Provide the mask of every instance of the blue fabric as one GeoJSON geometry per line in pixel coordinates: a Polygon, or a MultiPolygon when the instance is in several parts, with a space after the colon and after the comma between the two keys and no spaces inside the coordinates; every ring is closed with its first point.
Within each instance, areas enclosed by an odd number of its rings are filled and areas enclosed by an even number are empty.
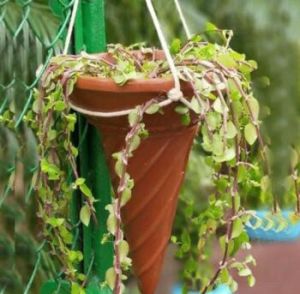
{"type": "MultiPolygon", "coordinates": [[[[268,230],[265,229],[268,222],[265,217],[270,214],[270,211],[260,210],[262,211],[256,211],[256,215],[263,220],[261,227],[255,229],[250,225],[255,223],[255,218],[249,221],[251,222],[245,226],[250,239],[252,240],[271,241],[279,241],[277,242],[286,241],[293,241],[300,238],[300,222],[292,223],[288,216],[294,212],[286,210],[281,212],[283,217],[287,219],[288,223],[287,227],[281,231],[277,232],[276,227],[268,230]]],[[[276,215],[275,217],[275,224],[276,222],[276,215]]]]}
{"type": "MultiPolygon", "coordinates": [[[[227,285],[219,285],[217,288],[207,293],[208,294],[232,294],[231,290],[230,289],[227,285]]],[[[182,294],[182,287],[180,285],[176,285],[173,289],[172,294],[182,294]]],[[[187,293],[190,294],[199,294],[199,291],[191,291],[187,293]]]]}

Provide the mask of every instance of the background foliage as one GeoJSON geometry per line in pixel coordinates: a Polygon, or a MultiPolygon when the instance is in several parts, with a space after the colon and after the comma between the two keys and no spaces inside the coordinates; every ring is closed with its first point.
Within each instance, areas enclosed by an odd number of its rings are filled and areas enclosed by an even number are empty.
{"type": "MultiPolygon", "coordinates": [[[[300,85],[298,81],[300,66],[300,39],[299,35],[300,19],[300,4],[298,0],[271,0],[267,1],[253,0],[246,1],[234,0],[182,0],[184,13],[193,32],[202,31],[205,23],[210,20],[220,27],[234,29],[233,47],[240,52],[246,52],[248,58],[257,60],[259,65],[255,78],[256,95],[264,106],[262,116],[266,118],[266,133],[272,142],[275,191],[280,195],[282,191],[281,179],[287,174],[290,153],[287,145],[299,146],[300,85]]],[[[1,260],[1,269],[0,280],[11,281],[17,289],[22,288],[32,270],[35,257],[33,248],[37,244],[32,236],[36,236],[33,216],[35,208],[33,203],[26,204],[24,199],[32,174],[31,170],[36,164],[35,139],[29,128],[22,126],[17,134],[9,124],[0,126],[0,192],[2,197],[8,188],[8,197],[1,209],[1,255],[7,257],[1,260]],[[12,174],[10,167],[14,167],[22,181],[11,178],[17,183],[13,190],[5,185],[12,174]],[[25,251],[31,257],[24,261],[21,257],[25,251]],[[14,253],[21,258],[17,259],[17,267],[13,263],[14,253]],[[16,271],[22,267],[22,274],[16,271]]],[[[17,38],[12,38],[24,16],[24,8],[21,1],[9,1],[5,6],[5,17],[0,19],[0,50],[2,61],[0,76],[0,85],[9,85],[12,81],[12,86],[0,88],[0,105],[7,99],[7,106],[17,116],[23,107],[28,97],[24,83],[29,84],[33,81],[36,69],[45,57],[45,49],[56,33],[59,23],[58,18],[50,11],[47,0],[31,0],[28,20],[17,38]]],[[[108,41],[128,44],[136,42],[145,41],[150,44],[157,44],[156,34],[146,11],[144,1],[138,0],[109,0],[106,4],[107,28],[108,41]]],[[[179,206],[175,228],[176,234],[182,234],[187,223],[188,210],[192,208],[195,215],[205,208],[203,204],[209,193],[210,183],[205,180],[209,170],[202,159],[195,161],[200,152],[196,148],[192,154],[186,183],[179,206]]],[[[169,0],[164,1],[154,0],[169,41],[174,37],[183,36],[183,32],[174,9],[173,1],[169,0]]],[[[248,201],[249,206],[255,207],[261,205],[258,199],[248,201]]],[[[0,4],[2,16],[4,6],[0,4]]],[[[59,48],[54,49],[59,53],[59,48]]]]}

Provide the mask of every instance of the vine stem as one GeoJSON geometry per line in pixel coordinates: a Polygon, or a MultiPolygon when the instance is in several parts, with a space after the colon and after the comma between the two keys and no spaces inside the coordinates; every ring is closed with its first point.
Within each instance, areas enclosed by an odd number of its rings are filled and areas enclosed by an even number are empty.
{"type": "MultiPolygon", "coordinates": [[[[230,71],[221,64],[217,63],[221,69],[220,72],[223,76],[222,69],[226,75],[233,79],[233,81],[237,88],[240,93],[244,99],[253,125],[254,125],[258,140],[261,148],[261,153],[260,151],[264,164],[264,168],[266,175],[270,176],[271,174],[271,169],[267,154],[266,153],[266,146],[259,128],[259,124],[254,114],[250,104],[249,101],[249,97],[245,92],[239,80],[236,75],[231,73],[231,71],[230,71]]],[[[273,193],[273,212],[276,213],[278,212],[277,198],[273,193]]],[[[299,208],[300,210],[300,205],[299,208]]]]}
{"type": "MultiPolygon", "coordinates": [[[[244,91],[239,81],[236,76],[231,77],[233,78],[235,84],[238,88],[239,91],[243,97],[250,115],[250,117],[255,128],[258,140],[261,147],[261,153],[265,166],[265,172],[269,177],[271,174],[271,170],[267,154],[266,153],[266,146],[262,135],[260,131],[258,122],[254,115],[249,102],[249,98],[247,94],[244,91]]],[[[273,192],[273,212],[276,214],[278,211],[277,197],[276,197],[273,192]]]]}
{"type": "MultiPolygon", "coordinates": [[[[235,167],[233,173],[233,184],[231,190],[231,215],[227,223],[227,229],[226,233],[227,239],[225,245],[224,254],[219,266],[214,275],[210,281],[205,287],[202,293],[206,294],[209,288],[210,287],[215,284],[223,268],[225,268],[227,264],[227,260],[229,255],[229,245],[232,238],[233,227],[237,214],[236,204],[235,199],[238,194],[238,169],[239,168],[235,167]]],[[[239,138],[237,135],[235,138],[235,151],[236,163],[240,162],[240,151],[239,138]]],[[[232,115],[235,125],[237,120],[231,104],[229,103],[229,108],[232,115]]],[[[227,97],[229,100],[229,93],[227,87],[227,97]]],[[[227,104],[224,99],[225,106],[227,104]]]]}
{"type": "Polygon", "coordinates": [[[138,108],[138,118],[135,124],[131,128],[127,134],[125,138],[126,145],[121,152],[121,159],[123,164],[119,184],[117,190],[116,206],[114,204],[114,214],[116,218],[116,226],[114,244],[115,258],[114,265],[114,269],[116,276],[114,290],[114,294],[121,294],[122,276],[122,269],[120,257],[120,243],[123,237],[121,225],[122,225],[121,209],[122,207],[122,194],[126,186],[126,178],[129,160],[132,155],[130,151],[132,141],[135,135],[139,133],[141,129],[140,123],[142,123],[143,115],[148,108],[155,103],[158,103],[156,99],[152,99],[144,104],[138,108]]]}

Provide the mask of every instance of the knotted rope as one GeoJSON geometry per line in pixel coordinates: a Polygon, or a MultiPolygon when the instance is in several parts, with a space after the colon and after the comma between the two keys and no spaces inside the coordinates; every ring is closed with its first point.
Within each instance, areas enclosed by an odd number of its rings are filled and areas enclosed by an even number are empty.
{"type": "MultiPolygon", "coordinates": [[[[180,81],[177,70],[169,49],[167,42],[165,38],[159,21],[151,0],[145,0],[149,12],[156,30],[160,42],[170,69],[172,75],[174,80],[175,86],[167,94],[167,99],[164,100],[158,103],[161,108],[175,102],[180,102],[189,108],[193,110],[193,108],[188,100],[184,98],[183,94],[181,90],[180,81]]],[[[128,109],[117,111],[108,112],[96,111],[88,110],[76,105],[69,101],[69,104],[72,109],[78,112],[89,116],[100,117],[114,117],[125,116],[129,114],[134,109],[128,109]]],[[[77,12],[79,4],[79,0],[74,0],[73,8],[69,26],[63,54],[66,54],[69,47],[77,12]]],[[[186,33],[189,38],[190,34],[184,17],[180,6],[178,1],[174,0],[186,33]]]]}

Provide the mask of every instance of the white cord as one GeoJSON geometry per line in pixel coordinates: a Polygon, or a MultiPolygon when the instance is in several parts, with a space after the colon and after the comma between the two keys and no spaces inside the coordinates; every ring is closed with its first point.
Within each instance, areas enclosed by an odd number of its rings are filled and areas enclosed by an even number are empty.
{"type": "MultiPolygon", "coordinates": [[[[104,112],[94,111],[88,110],[79,106],[77,106],[70,101],[69,102],[69,106],[74,110],[78,112],[89,116],[98,117],[105,117],[103,118],[116,117],[125,116],[129,114],[135,108],[129,109],[118,111],[108,112],[104,112]]],[[[158,103],[160,107],[164,107],[172,103],[174,101],[170,99],[167,99],[163,101],[159,103],[158,103]]]]}
{"type": "Polygon", "coordinates": [[[182,10],[178,0],[174,0],[176,7],[182,23],[183,25],[184,30],[188,39],[190,39],[192,36],[189,29],[185,18],[182,10]]]}
{"type": "Polygon", "coordinates": [[[166,57],[168,63],[175,82],[175,88],[180,91],[180,82],[175,64],[172,57],[166,40],[164,36],[158,19],[152,3],[152,0],[145,0],[150,14],[154,25],[158,35],[161,45],[166,57]]]}
{"type": "Polygon", "coordinates": [[[76,18],[77,12],[79,5],[79,0],[74,0],[74,2],[72,12],[68,29],[67,36],[65,42],[64,50],[63,51],[63,55],[66,55],[68,53],[68,49],[70,44],[71,39],[74,26],[76,18]]]}

